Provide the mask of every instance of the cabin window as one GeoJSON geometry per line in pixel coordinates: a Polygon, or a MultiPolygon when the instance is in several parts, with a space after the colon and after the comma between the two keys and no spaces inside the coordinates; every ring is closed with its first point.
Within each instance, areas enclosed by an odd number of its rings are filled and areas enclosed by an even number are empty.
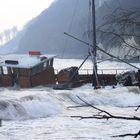
{"type": "Polygon", "coordinates": [[[3,74],[3,70],[1,66],[0,68],[0,74],[2,75],[3,74]]]}
{"type": "Polygon", "coordinates": [[[12,68],[12,73],[14,74],[18,74],[19,72],[18,68],[12,68]]]}
{"type": "Polygon", "coordinates": [[[6,75],[8,74],[8,68],[7,67],[3,67],[3,74],[6,75]]]}
{"type": "Polygon", "coordinates": [[[48,62],[44,62],[43,65],[43,70],[44,70],[50,67],[50,61],[46,61],[48,62]]]}
{"type": "Polygon", "coordinates": [[[47,67],[47,62],[44,62],[43,65],[43,66],[44,71],[47,67]]]}
{"type": "Polygon", "coordinates": [[[45,62],[47,63],[47,67],[49,67],[49,61],[45,62]]]}
{"type": "Polygon", "coordinates": [[[51,59],[47,61],[47,67],[52,67],[53,65],[53,59],[51,59]]]}
{"type": "Polygon", "coordinates": [[[54,66],[53,65],[53,59],[54,58],[50,59],[50,67],[54,66]]]}
{"type": "Polygon", "coordinates": [[[32,68],[31,74],[33,75],[42,71],[44,66],[44,64],[42,63],[32,68]]]}

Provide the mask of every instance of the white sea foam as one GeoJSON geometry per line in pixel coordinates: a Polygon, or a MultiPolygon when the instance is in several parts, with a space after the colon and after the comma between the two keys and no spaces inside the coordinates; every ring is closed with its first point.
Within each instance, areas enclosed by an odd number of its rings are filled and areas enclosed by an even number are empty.
{"type": "MultiPolygon", "coordinates": [[[[56,102],[55,100],[48,96],[44,97],[32,95],[27,96],[23,97],[22,97],[18,99],[0,100],[0,118],[4,120],[19,120],[28,119],[39,118],[46,117],[58,114],[60,111],[59,106],[56,102]]],[[[12,95],[12,90],[11,93],[12,95]]]]}
{"type": "Polygon", "coordinates": [[[93,86],[92,88],[91,85],[87,85],[80,88],[78,88],[74,90],[61,94],[65,97],[64,100],[66,97],[71,99],[71,101],[76,103],[79,104],[85,104],[81,101],[80,101],[78,97],[82,98],[82,99],[91,104],[98,105],[107,105],[112,106],[123,107],[134,106],[139,105],[140,97],[140,92],[138,88],[139,87],[116,87],[114,90],[112,87],[108,87],[103,89],[93,90],[93,86]]]}
{"type": "MultiPolygon", "coordinates": [[[[97,107],[108,111],[114,115],[131,116],[135,116],[140,117],[139,110],[136,113],[135,108],[130,108],[127,106],[135,106],[139,105],[140,97],[140,91],[138,87],[125,87],[117,86],[115,89],[109,86],[98,90],[94,90],[90,83],[81,87],[70,90],[53,90],[52,88],[42,87],[38,87],[27,89],[5,88],[0,88],[0,118],[12,121],[2,121],[2,127],[0,127],[0,139],[9,140],[19,139],[21,140],[36,139],[40,140],[43,139],[76,140],[74,139],[87,140],[94,139],[98,140],[100,139],[111,140],[113,135],[129,133],[135,133],[139,131],[139,121],[130,121],[110,119],[108,120],[94,120],[96,119],[81,120],[74,118],[69,117],[72,116],[90,116],[95,115],[99,112],[90,107],[70,108],[70,106],[85,105],[77,96],[78,96],[85,101],[96,106],[97,107]]],[[[127,137],[127,140],[131,140],[131,137],[127,137]]],[[[113,66],[112,62],[109,66],[113,66]]],[[[120,140],[120,138],[116,138],[116,140],[120,140]]]]}
{"type": "Polygon", "coordinates": [[[67,90],[63,91],[48,90],[48,88],[39,87],[43,90],[41,91],[38,89],[40,88],[34,88],[28,91],[28,90],[17,91],[9,90],[9,92],[6,88],[2,93],[7,92],[8,94],[7,96],[13,93],[13,97],[8,98],[8,97],[4,100],[3,101],[4,97],[3,95],[3,99],[0,100],[0,118],[4,119],[5,120],[18,120],[29,119],[47,117],[54,115],[60,114],[66,107],[67,106],[78,104],[84,104],[83,102],[79,100],[78,96],[88,103],[95,105],[111,106],[122,107],[135,106],[139,105],[140,98],[139,89],[136,87],[117,87],[113,90],[112,87],[107,87],[103,89],[95,90],[94,91],[92,87],[90,84],[82,87],[71,90],[65,91],[67,90]],[[40,93],[38,92],[42,92],[42,94],[38,94],[40,93]]]}

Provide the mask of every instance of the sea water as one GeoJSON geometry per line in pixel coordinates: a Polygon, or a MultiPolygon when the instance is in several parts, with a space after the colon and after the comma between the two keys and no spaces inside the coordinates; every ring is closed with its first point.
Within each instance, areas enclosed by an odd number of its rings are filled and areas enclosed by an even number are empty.
{"type": "MultiPolygon", "coordinates": [[[[140,129],[140,122],[138,121],[123,120],[111,119],[107,120],[87,119],[74,118],[71,116],[83,116],[87,117],[96,115],[100,112],[91,107],[86,107],[84,102],[79,99],[79,97],[86,102],[93,105],[114,115],[131,117],[135,116],[140,117],[140,110],[136,111],[134,106],[140,105],[140,91],[138,87],[122,87],[118,85],[116,88],[109,87],[101,88],[103,89],[94,90],[91,84],[86,84],[81,87],[70,90],[55,90],[51,88],[39,86],[34,88],[26,89],[22,89],[14,87],[12,88],[0,88],[0,117],[3,121],[2,122],[2,127],[0,127],[0,140],[95,140],[113,140],[111,139],[120,140],[133,140],[133,137],[118,138],[114,138],[111,136],[129,133],[137,133],[140,129]]],[[[70,60],[69,64],[73,65],[74,64],[78,65],[83,60],[70,60]]],[[[117,65],[127,67],[122,64],[106,62],[110,66],[117,65]]],[[[59,59],[55,63],[55,68],[58,68],[59,64],[59,59]]],[[[85,67],[90,69],[90,60],[85,67]]],[[[61,67],[68,65],[64,60],[61,67]]],[[[108,65],[106,63],[102,66],[108,65]]],[[[135,139],[139,139],[139,137],[135,139]]]]}

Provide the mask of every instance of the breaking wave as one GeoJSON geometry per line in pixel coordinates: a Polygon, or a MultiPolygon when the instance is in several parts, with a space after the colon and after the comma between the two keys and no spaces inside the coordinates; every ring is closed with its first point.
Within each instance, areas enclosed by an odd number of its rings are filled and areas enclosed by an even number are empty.
{"type": "Polygon", "coordinates": [[[58,106],[51,97],[48,97],[42,98],[38,96],[30,95],[28,96],[23,97],[18,100],[0,100],[0,118],[4,120],[18,120],[31,119],[38,118],[47,117],[58,114],[59,112],[60,111],[58,106]]]}
{"type": "Polygon", "coordinates": [[[0,91],[0,118],[4,120],[20,120],[31,119],[48,117],[58,115],[62,113],[70,106],[83,105],[85,105],[85,103],[81,101],[78,97],[82,98],[85,101],[93,105],[109,106],[122,107],[136,106],[139,105],[140,97],[140,91],[138,87],[118,87],[114,88],[110,87],[102,88],[104,89],[93,90],[93,87],[90,85],[86,85],[79,88],[74,89],[70,90],[55,90],[43,87],[35,88],[31,89],[15,90],[9,90],[5,89],[2,91],[0,91]]]}
{"type": "Polygon", "coordinates": [[[85,103],[81,101],[78,97],[79,97],[85,101],[93,105],[104,105],[120,107],[138,106],[140,103],[139,104],[140,98],[140,89],[137,87],[118,87],[114,88],[110,87],[102,88],[104,89],[93,90],[93,88],[91,85],[88,85],[81,87],[79,91],[79,88],[76,89],[68,92],[65,92],[61,93],[64,99],[62,100],[67,100],[67,102],[69,97],[69,101],[74,102],[74,103],[82,105],[85,104],[85,103]]]}

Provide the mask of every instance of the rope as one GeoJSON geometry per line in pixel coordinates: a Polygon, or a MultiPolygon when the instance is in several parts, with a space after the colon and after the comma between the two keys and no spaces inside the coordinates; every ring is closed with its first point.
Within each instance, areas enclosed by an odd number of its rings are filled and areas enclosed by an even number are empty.
{"type": "MultiPolygon", "coordinates": [[[[98,50],[110,56],[111,57],[116,59],[127,64],[132,67],[138,70],[140,70],[140,68],[135,66],[135,65],[132,64],[127,62],[127,61],[121,59],[111,54],[106,52],[106,51],[102,49],[98,46],[96,46],[98,50]]],[[[81,42],[85,44],[85,45],[89,45],[90,44],[82,40],[71,35],[67,33],[63,33],[66,35],[74,39],[76,39],[76,40],[81,42]]],[[[92,45],[91,44],[91,46],[92,46],[92,45]]]]}
{"type": "MultiPolygon", "coordinates": [[[[73,11],[72,18],[71,22],[68,29],[68,32],[70,32],[73,25],[73,22],[76,15],[76,12],[78,8],[77,9],[79,1],[80,0],[77,0],[73,11]]],[[[68,40],[66,39],[64,44],[65,44],[61,55],[62,57],[61,56],[62,60],[64,58],[64,54],[66,49],[68,45],[68,40]]]]}

